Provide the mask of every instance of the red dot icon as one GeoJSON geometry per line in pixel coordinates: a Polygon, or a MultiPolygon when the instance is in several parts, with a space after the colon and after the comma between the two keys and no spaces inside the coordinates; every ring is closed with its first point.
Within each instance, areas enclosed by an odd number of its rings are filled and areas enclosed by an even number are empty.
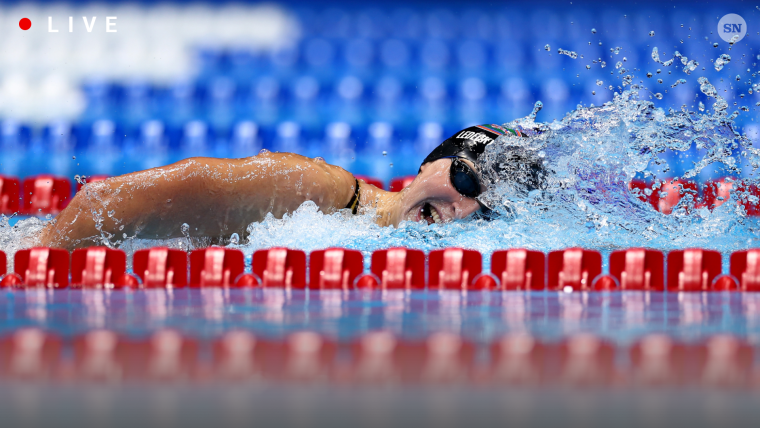
{"type": "Polygon", "coordinates": [[[32,24],[30,19],[26,18],[22,18],[19,22],[19,27],[23,30],[25,31],[31,28],[32,24]]]}

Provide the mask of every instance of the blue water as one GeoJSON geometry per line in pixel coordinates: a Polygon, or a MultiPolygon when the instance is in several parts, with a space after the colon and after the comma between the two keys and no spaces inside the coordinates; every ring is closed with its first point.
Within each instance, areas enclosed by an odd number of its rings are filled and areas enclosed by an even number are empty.
{"type": "Polygon", "coordinates": [[[507,332],[528,332],[549,342],[580,332],[591,332],[624,347],[646,333],[665,333],[689,343],[717,333],[732,333],[753,343],[760,341],[760,293],[657,293],[635,292],[597,293],[531,292],[369,292],[330,292],[269,290],[178,289],[173,291],[153,290],[132,292],[84,290],[43,290],[7,291],[0,294],[0,324],[4,333],[22,326],[39,326],[67,337],[94,329],[106,328],[135,337],[141,337],[159,328],[170,327],[197,338],[212,338],[230,329],[243,328],[263,337],[277,338],[298,330],[317,331],[333,339],[349,340],[369,331],[386,330],[408,339],[418,339],[439,331],[453,332],[477,343],[489,343],[507,332]]]}

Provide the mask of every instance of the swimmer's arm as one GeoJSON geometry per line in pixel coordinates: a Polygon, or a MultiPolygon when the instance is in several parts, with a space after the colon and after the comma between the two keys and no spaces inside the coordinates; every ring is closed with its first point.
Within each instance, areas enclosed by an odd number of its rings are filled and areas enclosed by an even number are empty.
{"type": "Polygon", "coordinates": [[[242,159],[192,158],[167,166],[129,174],[90,184],[77,194],[66,208],[42,232],[39,244],[70,249],[101,244],[104,236],[113,243],[125,236],[149,239],[163,239],[183,236],[182,225],[188,224],[188,236],[228,236],[235,232],[243,236],[250,222],[261,221],[270,212],[277,218],[296,209],[306,200],[314,201],[321,210],[328,213],[345,207],[354,193],[354,176],[341,168],[294,154],[269,154],[242,159]]]}

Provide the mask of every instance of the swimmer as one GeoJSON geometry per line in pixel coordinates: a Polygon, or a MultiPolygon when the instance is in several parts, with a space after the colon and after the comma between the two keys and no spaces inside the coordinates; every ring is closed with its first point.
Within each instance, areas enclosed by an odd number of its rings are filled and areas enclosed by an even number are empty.
{"type": "Polygon", "coordinates": [[[414,181],[401,192],[387,192],[357,179],[350,173],[319,158],[312,159],[289,153],[265,153],[242,159],[190,158],[171,165],[137,172],[86,185],[63,211],[41,231],[39,245],[72,249],[102,244],[104,237],[112,242],[128,236],[144,239],[165,239],[185,236],[198,237],[225,237],[236,233],[243,236],[249,223],[262,221],[269,212],[277,218],[294,211],[306,201],[313,201],[321,211],[329,214],[345,208],[355,215],[370,209],[375,210],[377,223],[382,226],[396,226],[402,221],[442,223],[465,218],[485,208],[477,197],[487,188],[475,166],[477,159],[494,139],[505,134],[521,135],[520,131],[496,125],[480,125],[464,129],[442,143],[425,158],[414,181]],[[189,229],[182,230],[183,223],[189,225],[189,229]]]}

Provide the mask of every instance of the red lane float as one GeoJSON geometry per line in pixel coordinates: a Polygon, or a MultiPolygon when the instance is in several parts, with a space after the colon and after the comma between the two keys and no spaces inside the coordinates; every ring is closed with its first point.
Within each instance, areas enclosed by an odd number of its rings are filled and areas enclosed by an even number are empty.
{"type": "Polygon", "coordinates": [[[398,340],[392,333],[385,331],[377,331],[367,333],[354,341],[352,348],[352,365],[349,377],[350,382],[362,384],[392,384],[400,381],[400,375],[396,363],[396,349],[398,345],[398,340]]]}
{"type": "Polygon", "coordinates": [[[687,249],[685,250],[675,250],[668,253],[667,260],[667,284],[668,291],[707,291],[711,289],[713,281],[721,272],[721,256],[719,251],[699,249],[687,249]]]}
{"type": "Polygon", "coordinates": [[[124,376],[125,366],[124,343],[116,332],[105,330],[94,330],[76,338],[74,342],[74,373],[78,380],[102,382],[120,382],[124,376]]]}
{"type": "Polygon", "coordinates": [[[390,183],[389,190],[392,192],[399,192],[408,186],[417,176],[405,176],[403,177],[398,177],[393,179],[390,183]]]}
{"type": "Polygon", "coordinates": [[[175,288],[187,286],[187,260],[188,256],[186,252],[182,250],[159,247],[135,251],[133,257],[133,271],[142,281],[144,288],[175,288]]]}
{"type": "Polygon", "coordinates": [[[660,334],[653,334],[644,337],[633,345],[629,352],[631,367],[629,374],[629,382],[635,385],[644,386],[675,386],[684,384],[692,377],[689,372],[690,366],[687,362],[687,357],[692,353],[684,345],[677,343],[669,336],[660,334]]]}
{"type": "Polygon", "coordinates": [[[448,384],[464,382],[468,380],[474,356],[474,346],[456,334],[444,332],[431,334],[425,341],[400,341],[396,347],[396,354],[395,363],[402,383],[448,384]]]}
{"type": "Polygon", "coordinates": [[[59,364],[62,344],[60,338],[37,328],[22,328],[5,337],[0,340],[0,373],[3,377],[30,380],[49,380],[55,376],[59,364]]]}
{"type": "Polygon", "coordinates": [[[408,290],[425,288],[425,256],[424,251],[404,248],[392,248],[390,249],[374,251],[372,255],[371,271],[374,276],[367,275],[359,279],[357,286],[361,288],[373,288],[378,286],[382,289],[399,289],[408,290]]]}
{"type": "Polygon", "coordinates": [[[245,272],[245,257],[242,251],[235,249],[216,247],[211,247],[192,251],[190,255],[190,285],[194,287],[230,287],[239,285],[237,280],[245,272]]]}
{"type": "Polygon", "coordinates": [[[67,178],[48,175],[41,175],[33,177],[29,177],[23,180],[23,205],[21,212],[28,215],[36,215],[57,214],[67,206],[71,196],[72,187],[71,183],[67,178]]]}
{"type": "Polygon", "coordinates": [[[356,179],[364,181],[365,183],[370,184],[382,190],[384,190],[384,183],[380,180],[376,178],[371,177],[362,175],[355,175],[356,179]]]}
{"type": "Polygon", "coordinates": [[[500,250],[493,253],[491,261],[491,271],[496,278],[499,278],[501,290],[541,290],[545,288],[545,256],[543,252],[521,249],[511,249],[509,250],[500,250]]]}
{"type": "Polygon", "coordinates": [[[743,291],[760,291],[760,249],[749,249],[751,250],[738,251],[731,254],[730,261],[730,275],[737,280],[739,289],[743,291]]]}
{"type": "Polygon", "coordinates": [[[488,282],[484,281],[480,284],[475,284],[474,280],[482,272],[482,256],[478,251],[458,248],[448,248],[440,250],[434,250],[430,252],[428,262],[428,286],[430,289],[453,290],[463,290],[483,288],[496,286],[495,282],[488,282]]]}
{"type": "Polygon", "coordinates": [[[87,184],[89,184],[106,180],[107,179],[111,177],[107,175],[94,175],[92,176],[86,177],[84,183],[77,181],[76,187],[76,191],[77,193],[87,184]]]}
{"type": "Polygon", "coordinates": [[[664,256],[661,251],[633,248],[631,249],[615,251],[610,254],[609,263],[610,274],[618,280],[621,290],[664,291],[664,256]]]}
{"type": "Polygon", "coordinates": [[[716,335],[703,342],[699,378],[703,386],[731,388],[740,388],[749,386],[752,379],[754,356],[754,351],[751,345],[731,335],[716,335]]]}
{"type": "Polygon", "coordinates": [[[588,334],[581,334],[565,340],[560,347],[560,367],[559,380],[563,383],[579,386],[598,386],[611,384],[615,378],[614,358],[615,352],[613,345],[598,337],[588,334]]]}
{"type": "Polygon", "coordinates": [[[226,333],[213,343],[213,370],[217,377],[224,380],[244,381],[261,375],[261,369],[257,360],[258,340],[253,334],[247,331],[239,330],[234,330],[226,333]]]}
{"type": "Polygon", "coordinates": [[[19,178],[14,177],[4,176],[0,175],[0,214],[12,214],[18,212],[20,209],[20,191],[21,187],[19,178]]]}
{"type": "Polygon", "coordinates": [[[164,382],[183,381],[192,380],[196,375],[198,351],[198,344],[195,340],[186,337],[173,329],[162,329],[154,333],[144,340],[124,341],[123,346],[123,354],[124,378],[131,380],[148,380],[164,382]]]}
{"type": "Polygon", "coordinates": [[[363,257],[360,251],[341,248],[329,248],[324,250],[317,250],[310,253],[309,264],[310,278],[309,287],[312,289],[333,289],[348,290],[353,288],[355,279],[363,273],[363,257]]]}
{"type": "Polygon", "coordinates": [[[515,385],[534,386],[541,384],[545,377],[545,346],[533,337],[525,333],[519,333],[506,336],[494,342],[490,347],[491,355],[491,367],[489,371],[489,378],[496,383],[502,383],[515,385]]]}
{"type": "Polygon", "coordinates": [[[314,332],[304,331],[290,334],[284,340],[272,341],[259,341],[257,345],[257,355],[264,377],[273,380],[302,383],[325,382],[329,380],[336,352],[335,343],[314,332]]]}
{"type": "Polygon", "coordinates": [[[87,248],[74,250],[71,254],[71,284],[87,288],[103,288],[108,289],[128,287],[133,287],[136,282],[135,278],[126,273],[126,254],[121,250],[102,247],[91,247],[87,248]]]}
{"type": "Polygon", "coordinates": [[[40,247],[16,251],[14,258],[14,265],[15,275],[6,275],[0,284],[2,287],[21,286],[32,288],[66,288],[69,284],[69,254],[66,250],[51,248],[40,247]]]}
{"type": "Polygon", "coordinates": [[[306,288],[306,253],[300,250],[296,250],[275,247],[270,249],[258,250],[252,255],[252,270],[254,274],[261,278],[261,286],[266,288],[268,287],[291,288],[302,289],[306,288]]]}
{"type": "Polygon", "coordinates": [[[589,250],[585,250],[581,248],[571,248],[569,249],[550,252],[548,256],[548,289],[555,290],[561,291],[569,288],[574,291],[587,291],[592,289],[592,281],[602,272],[602,261],[601,254],[597,251],[589,250]]]}

